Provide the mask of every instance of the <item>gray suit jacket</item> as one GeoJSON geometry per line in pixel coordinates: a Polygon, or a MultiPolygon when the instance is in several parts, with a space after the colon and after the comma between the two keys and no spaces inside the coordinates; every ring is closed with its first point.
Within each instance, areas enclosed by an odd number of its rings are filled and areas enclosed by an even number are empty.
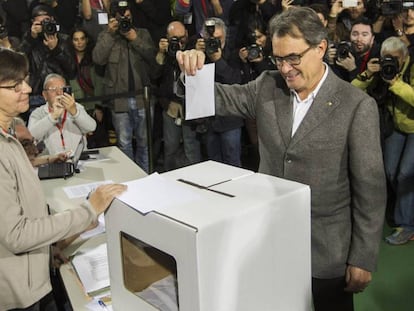
{"type": "MultiPolygon", "coordinates": [[[[312,276],[319,278],[332,278],[344,275],[347,263],[370,271],[375,270],[384,217],[386,198],[386,189],[380,141],[378,112],[375,101],[363,92],[337,77],[330,71],[309,110],[293,137],[291,135],[293,108],[290,91],[283,79],[277,71],[268,71],[246,85],[224,85],[216,84],[216,113],[222,115],[233,115],[256,118],[260,153],[260,172],[310,185],[311,189],[311,210],[312,276]]],[[[295,247],[294,240],[291,247],[295,247]]]]}

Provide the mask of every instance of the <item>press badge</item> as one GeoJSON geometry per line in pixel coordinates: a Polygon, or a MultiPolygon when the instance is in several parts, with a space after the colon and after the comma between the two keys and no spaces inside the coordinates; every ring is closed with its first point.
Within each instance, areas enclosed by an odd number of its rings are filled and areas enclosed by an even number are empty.
{"type": "Polygon", "coordinates": [[[101,25],[108,24],[108,14],[105,12],[101,12],[99,13],[98,14],[98,23],[101,25]]]}

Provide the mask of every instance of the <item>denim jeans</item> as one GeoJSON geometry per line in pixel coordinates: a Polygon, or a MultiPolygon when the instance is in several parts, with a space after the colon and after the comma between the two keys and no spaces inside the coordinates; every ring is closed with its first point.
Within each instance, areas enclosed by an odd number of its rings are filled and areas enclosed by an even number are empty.
{"type": "Polygon", "coordinates": [[[207,134],[207,150],[208,158],[212,160],[235,166],[241,166],[241,128],[234,129],[222,132],[216,132],[210,129],[207,134]]]}
{"type": "Polygon", "coordinates": [[[129,112],[116,113],[112,110],[112,121],[116,132],[118,145],[121,150],[130,158],[136,162],[145,172],[149,173],[148,143],[147,140],[147,129],[145,112],[145,108],[137,109],[135,102],[135,98],[129,98],[129,112]],[[134,149],[132,143],[133,137],[135,137],[136,144],[135,149],[135,158],[134,155],[134,149]]]}
{"type": "Polygon", "coordinates": [[[166,171],[192,164],[197,163],[201,161],[201,150],[200,143],[196,131],[191,129],[190,125],[183,124],[180,126],[175,125],[175,119],[171,117],[163,110],[163,127],[164,149],[164,167],[166,171]],[[181,141],[183,146],[184,156],[182,156],[181,141]]]}
{"type": "Polygon", "coordinates": [[[384,154],[385,172],[396,198],[394,215],[394,219],[396,224],[409,229],[414,229],[414,134],[406,134],[394,130],[394,133],[385,139],[384,154]]]}

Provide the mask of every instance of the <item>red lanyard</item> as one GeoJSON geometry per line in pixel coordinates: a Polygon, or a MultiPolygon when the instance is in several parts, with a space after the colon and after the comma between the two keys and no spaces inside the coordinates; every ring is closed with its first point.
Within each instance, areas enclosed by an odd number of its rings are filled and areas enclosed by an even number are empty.
{"type": "Polygon", "coordinates": [[[371,50],[369,50],[364,56],[363,60],[359,69],[360,69],[359,72],[360,73],[364,72],[366,68],[369,58],[371,50]]]}
{"type": "MultiPolygon", "coordinates": [[[[65,109],[63,116],[63,117],[60,123],[59,122],[55,124],[60,133],[61,143],[63,150],[65,150],[65,143],[63,133],[63,129],[67,116],[67,112],[65,109]]],[[[49,112],[51,112],[51,110],[49,107],[49,112]]]]}

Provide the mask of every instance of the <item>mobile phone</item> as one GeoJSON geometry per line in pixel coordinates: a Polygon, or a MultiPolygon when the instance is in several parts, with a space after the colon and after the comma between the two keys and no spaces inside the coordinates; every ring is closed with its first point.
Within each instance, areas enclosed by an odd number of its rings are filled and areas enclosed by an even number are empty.
{"type": "Polygon", "coordinates": [[[66,94],[72,95],[72,90],[71,86],[65,86],[62,88],[63,92],[64,93],[68,93],[66,94]]]}
{"type": "Polygon", "coordinates": [[[342,7],[347,8],[353,7],[357,7],[358,5],[358,0],[343,0],[342,3],[342,7]]]}

